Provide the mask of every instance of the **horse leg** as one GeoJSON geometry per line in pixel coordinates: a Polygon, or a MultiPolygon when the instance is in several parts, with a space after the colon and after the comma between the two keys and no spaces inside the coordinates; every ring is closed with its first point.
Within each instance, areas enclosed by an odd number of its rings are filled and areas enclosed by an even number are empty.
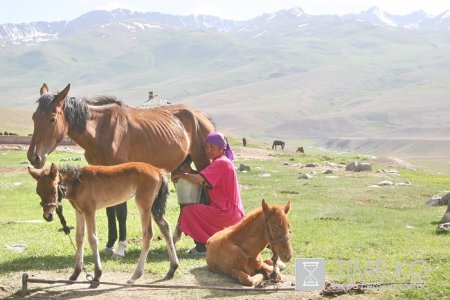
{"type": "Polygon", "coordinates": [[[108,222],[108,241],[106,245],[106,248],[112,249],[117,239],[116,215],[116,212],[115,207],[108,207],[107,206],[106,211],[108,222]]]}
{"type": "Polygon", "coordinates": [[[83,263],[83,253],[84,245],[85,223],[85,216],[77,211],[75,211],[76,213],[76,245],[75,266],[74,270],[72,274],[69,279],[70,280],[77,280],[78,277],[81,272],[83,263]]]}
{"type": "Polygon", "coordinates": [[[261,274],[256,274],[253,276],[251,276],[241,270],[237,269],[233,269],[230,271],[230,275],[234,278],[238,280],[242,285],[247,286],[253,286],[263,281],[265,277],[261,274]]]}
{"type": "Polygon", "coordinates": [[[173,240],[171,235],[170,226],[163,216],[159,217],[155,215],[154,216],[155,220],[159,228],[165,239],[167,248],[170,261],[170,268],[164,279],[165,280],[167,280],[173,278],[175,272],[178,267],[179,263],[175,248],[175,244],[173,240]]]}
{"type": "Polygon", "coordinates": [[[125,256],[125,252],[127,248],[126,228],[127,212],[127,203],[125,202],[115,206],[116,214],[119,225],[119,241],[118,246],[113,254],[113,258],[122,258],[125,256]]]}
{"type": "Polygon", "coordinates": [[[90,245],[92,250],[95,265],[94,272],[94,277],[90,287],[94,288],[98,287],[100,278],[102,274],[102,268],[101,263],[98,246],[98,239],[96,229],[95,215],[95,211],[93,212],[86,213],[86,220],[88,239],[90,245]]]}
{"type": "Polygon", "coordinates": [[[175,244],[182,239],[181,238],[182,233],[180,228],[180,224],[181,216],[182,207],[180,204],[180,212],[178,217],[177,222],[173,236],[173,244],[175,244]]]}
{"type": "Polygon", "coordinates": [[[142,202],[138,200],[142,198],[136,195],[136,202],[141,216],[142,236],[142,246],[139,260],[135,271],[131,278],[127,282],[128,284],[132,284],[138,279],[142,276],[144,268],[145,263],[147,258],[150,247],[150,242],[153,236],[150,207],[143,207],[142,202]]]}

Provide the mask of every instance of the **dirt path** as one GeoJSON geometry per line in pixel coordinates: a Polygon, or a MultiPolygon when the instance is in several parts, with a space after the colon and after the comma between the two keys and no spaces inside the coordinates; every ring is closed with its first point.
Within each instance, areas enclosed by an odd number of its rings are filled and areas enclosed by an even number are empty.
{"type": "MultiPolygon", "coordinates": [[[[155,282],[158,278],[152,278],[145,274],[136,282],[137,286],[99,284],[101,285],[95,289],[90,289],[88,284],[69,284],[59,283],[55,284],[41,283],[28,283],[28,292],[25,299],[89,299],[93,298],[98,299],[183,299],[214,298],[218,297],[223,298],[246,299],[250,298],[255,299],[315,299],[320,298],[319,292],[282,291],[274,291],[275,286],[268,286],[266,291],[256,290],[229,291],[210,289],[205,287],[243,288],[228,277],[209,272],[205,266],[191,270],[189,274],[177,274],[171,281],[155,282]],[[142,287],[142,285],[168,285],[172,287],[160,288],[142,287]],[[181,288],[187,285],[191,288],[181,288]]],[[[8,277],[8,282],[0,283],[0,297],[6,299],[22,299],[21,290],[22,273],[15,273],[8,277]]],[[[71,274],[52,272],[33,271],[27,274],[33,279],[58,280],[66,280],[71,274]]],[[[121,273],[112,273],[105,270],[102,280],[109,283],[124,284],[131,274],[121,273]]],[[[288,275],[283,275],[282,281],[277,288],[294,289],[295,277],[288,275]]],[[[86,281],[82,277],[80,281],[86,281]]]]}

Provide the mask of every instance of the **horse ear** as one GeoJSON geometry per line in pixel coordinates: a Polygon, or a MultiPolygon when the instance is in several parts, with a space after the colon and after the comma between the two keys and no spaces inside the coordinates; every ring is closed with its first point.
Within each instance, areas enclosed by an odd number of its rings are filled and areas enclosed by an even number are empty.
{"type": "Polygon", "coordinates": [[[264,199],[262,201],[262,208],[265,215],[268,215],[270,213],[270,209],[268,205],[264,199]]]}
{"type": "Polygon", "coordinates": [[[70,89],[70,84],[68,84],[64,89],[64,90],[59,93],[58,94],[56,97],[56,106],[61,108],[67,96],[70,89]]]}
{"type": "Polygon", "coordinates": [[[39,179],[40,175],[40,171],[36,169],[32,168],[28,166],[28,171],[33,178],[37,180],[39,179]]]}
{"type": "Polygon", "coordinates": [[[290,210],[291,206],[290,200],[284,207],[284,210],[285,214],[288,214],[290,210]]]}
{"type": "Polygon", "coordinates": [[[50,170],[50,174],[53,179],[57,179],[56,178],[58,175],[58,168],[56,164],[54,163],[52,163],[51,166],[50,170]]]}
{"type": "Polygon", "coordinates": [[[48,92],[49,90],[47,85],[45,84],[47,83],[43,83],[42,87],[40,89],[40,95],[42,96],[43,94],[48,92]]]}

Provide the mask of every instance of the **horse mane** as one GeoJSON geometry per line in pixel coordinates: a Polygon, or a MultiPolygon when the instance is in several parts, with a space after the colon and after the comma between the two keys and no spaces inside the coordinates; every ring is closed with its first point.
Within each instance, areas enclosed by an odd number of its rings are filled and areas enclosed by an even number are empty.
{"type": "MultiPolygon", "coordinates": [[[[97,96],[91,99],[84,98],[68,97],[65,102],[64,109],[64,115],[69,125],[69,127],[80,133],[84,132],[86,128],[86,122],[90,117],[90,113],[89,106],[104,106],[112,104],[121,107],[121,108],[127,106],[113,96],[97,96]]],[[[54,105],[54,101],[58,93],[57,91],[52,93],[46,93],[40,97],[37,101],[39,103],[38,110],[48,112],[52,109],[54,105]]]]}

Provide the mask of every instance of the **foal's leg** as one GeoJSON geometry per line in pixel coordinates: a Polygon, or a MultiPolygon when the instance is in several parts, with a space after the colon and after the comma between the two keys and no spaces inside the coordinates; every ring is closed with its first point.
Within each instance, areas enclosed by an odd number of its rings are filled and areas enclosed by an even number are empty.
{"type": "Polygon", "coordinates": [[[234,278],[238,280],[242,285],[247,286],[253,286],[263,281],[264,280],[264,276],[263,275],[258,273],[253,276],[251,276],[248,274],[238,269],[233,269],[230,271],[230,275],[234,278]]]}
{"type": "Polygon", "coordinates": [[[85,230],[85,216],[77,211],[75,209],[76,215],[76,245],[75,266],[74,270],[72,274],[69,279],[70,280],[76,280],[81,272],[83,263],[84,238],[85,230]]]}
{"type": "Polygon", "coordinates": [[[144,205],[137,194],[136,197],[136,201],[140,214],[141,218],[142,234],[142,245],[140,257],[135,271],[131,278],[126,282],[129,284],[133,284],[137,279],[141,277],[143,273],[144,267],[146,261],[150,246],[150,242],[153,236],[152,224],[151,219],[151,209],[148,205],[144,205]]]}
{"type": "Polygon", "coordinates": [[[88,239],[90,245],[92,250],[95,265],[93,282],[91,284],[91,288],[94,288],[98,286],[99,280],[102,274],[102,268],[101,263],[98,246],[98,239],[96,229],[95,215],[95,211],[93,212],[86,213],[86,220],[88,239]]]}
{"type": "Polygon", "coordinates": [[[159,217],[155,215],[154,216],[155,220],[159,228],[165,239],[169,257],[170,261],[170,268],[164,279],[166,280],[169,279],[173,278],[175,272],[178,267],[179,263],[177,255],[175,248],[174,242],[171,235],[170,226],[163,216],[159,217]]]}

